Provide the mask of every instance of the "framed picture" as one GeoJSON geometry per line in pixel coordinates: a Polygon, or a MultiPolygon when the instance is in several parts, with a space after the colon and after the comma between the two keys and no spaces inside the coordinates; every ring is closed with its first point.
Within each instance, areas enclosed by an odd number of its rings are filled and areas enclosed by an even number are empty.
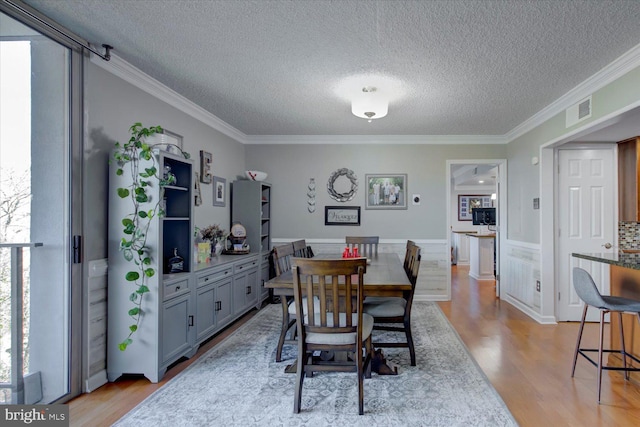
{"type": "Polygon", "coordinates": [[[202,203],[201,188],[200,190],[199,173],[195,171],[194,190],[194,202],[195,206],[200,206],[202,203]]]}
{"type": "Polygon", "coordinates": [[[491,195],[458,195],[458,221],[472,221],[472,212],[474,208],[478,208],[491,207],[491,195]]]}
{"type": "Polygon", "coordinates": [[[200,182],[207,184],[212,182],[212,175],[211,168],[212,158],[212,154],[206,151],[200,150],[200,161],[201,159],[200,168],[200,182]]]}
{"type": "Polygon", "coordinates": [[[360,206],[325,206],[325,225],[360,225],[360,206]]]}
{"type": "Polygon", "coordinates": [[[366,192],[366,198],[365,205],[366,209],[407,209],[407,174],[365,174],[366,192]]]}
{"type": "Polygon", "coordinates": [[[214,176],[213,179],[213,206],[219,206],[223,207],[226,206],[226,179],[220,177],[214,176]]]}

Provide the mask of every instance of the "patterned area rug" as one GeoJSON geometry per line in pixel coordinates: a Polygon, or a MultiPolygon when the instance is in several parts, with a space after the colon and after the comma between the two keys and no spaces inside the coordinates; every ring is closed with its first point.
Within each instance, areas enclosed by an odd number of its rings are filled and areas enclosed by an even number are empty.
{"type": "Polygon", "coordinates": [[[296,359],[296,347],[286,345],[282,363],[275,363],[275,350],[279,334],[281,314],[279,305],[268,305],[244,325],[179,375],[146,399],[114,425],[121,427],[130,426],[313,426],[338,425],[375,426],[517,426],[516,422],[437,305],[429,302],[414,302],[412,316],[418,366],[411,368],[407,349],[383,349],[388,363],[398,365],[398,376],[380,376],[374,373],[365,382],[365,415],[359,416],[357,406],[357,382],[355,373],[318,373],[304,381],[301,414],[293,414],[295,374],[287,374],[283,370],[296,359]]]}

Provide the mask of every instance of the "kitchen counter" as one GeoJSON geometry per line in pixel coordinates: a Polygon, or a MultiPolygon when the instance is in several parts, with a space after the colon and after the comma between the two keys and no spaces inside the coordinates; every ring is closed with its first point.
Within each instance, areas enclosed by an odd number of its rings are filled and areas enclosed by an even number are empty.
{"type": "Polygon", "coordinates": [[[629,253],[618,251],[602,253],[572,253],[572,256],[593,261],[606,263],[612,265],[636,270],[640,270],[640,252],[633,253],[629,253]]]}

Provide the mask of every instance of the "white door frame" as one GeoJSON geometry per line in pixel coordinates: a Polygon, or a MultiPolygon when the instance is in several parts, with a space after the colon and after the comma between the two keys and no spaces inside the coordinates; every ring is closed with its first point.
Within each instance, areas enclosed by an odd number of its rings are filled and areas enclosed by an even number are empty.
{"type": "MultiPolygon", "coordinates": [[[[456,159],[446,161],[446,205],[447,219],[446,223],[447,241],[447,248],[450,249],[452,244],[451,239],[451,208],[452,204],[451,195],[451,166],[457,164],[498,164],[497,182],[499,182],[498,203],[499,218],[498,239],[496,239],[496,252],[498,257],[496,274],[500,277],[500,270],[505,263],[501,262],[502,256],[500,249],[506,247],[507,215],[507,159],[456,159]]],[[[451,267],[446,269],[447,280],[446,300],[451,300],[451,267]]],[[[502,287],[497,285],[497,296],[501,298],[502,287]]]]}
{"type": "MultiPolygon", "coordinates": [[[[623,108],[578,128],[560,137],[555,138],[540,146],[540,204],[541,208],[540,217],[540,263],[541,285],[541,317],[557,320],[556,313],[556,297],[558,290],[556,282],[555,254],[557,230],[556,225],[557,206],[556,199],[558,181],[555,173],[556,167],[556,149],[564,144],[611,125],[619,120],[619,116],[636,108],[640,107],[640,100],[623,108]],[[552,189],[552,191],[545,191],[545,189],[552,189]]],[[[616,200],[615,209],[617,209],[617,193],[616,200]]],[[[617,172],[615,180],[617,186],[617,172]]]]}

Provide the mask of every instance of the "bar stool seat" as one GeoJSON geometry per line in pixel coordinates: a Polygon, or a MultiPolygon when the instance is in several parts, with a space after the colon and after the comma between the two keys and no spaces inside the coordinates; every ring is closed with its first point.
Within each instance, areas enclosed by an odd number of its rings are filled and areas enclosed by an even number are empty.
{"type": "Polygon", "coordinates": [[[625,372],[625,380],[629,380],[629,372],[640,371],[640,368],[634,368],[627,365],[628,358],[640,364],[640,359],[631,354],[627,353],[625,348],[622,318],[622,313],[635,314],[640,322],[640,301],[628,298],[616,296],[605,296],[601,295],[591,275],[584,269],[575,266],[573,270],[573,277],[574,289],[584,304],[584,308],[575,351],[571,376],[574,377],[578,354],[582,355],[593,365],[597,367],[598,397],[598,404],[601,400],[602,370],[616,370],[625,372]],[[600,310],[599,337],[599,349],[589,349],[580,347],[586,316],[589,305],[600,310]],[[604,318],[607,313],[618,313],[620,328],[619,327],[621,349],[603,349],[604,325],[604,318]],[[603,355],[610,352],[621,353],[623,367],[609,366],[603,366],[603,355]],[[598,352],[598,362],[590,358],[587,352],[598,352]]]}

